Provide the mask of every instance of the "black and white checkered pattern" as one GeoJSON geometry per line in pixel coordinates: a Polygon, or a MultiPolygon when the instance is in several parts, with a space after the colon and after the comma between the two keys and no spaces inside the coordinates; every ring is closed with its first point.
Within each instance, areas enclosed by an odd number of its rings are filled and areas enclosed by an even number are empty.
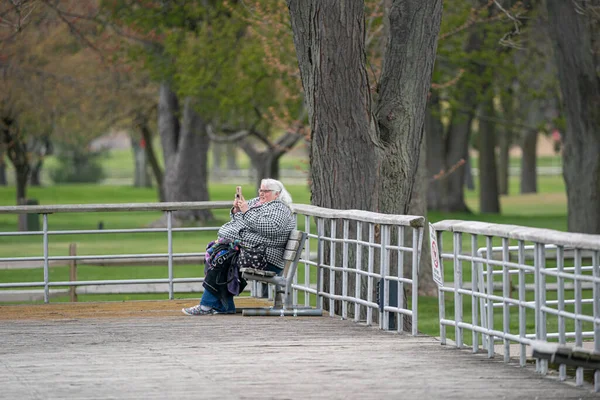
{"type": "Polygon", "coordinates": [[[286,204],[279,200],[275,200],[258,206],[259,198],[255,198],[248,201],[249,209],[246,213],[240,213],[231,214],[232,220],[222,226],[218,232],[218,236],[232,240],[241,240],[242,244],[252,247],[263,243],[267,248],[266,254],[268,262],[282,269],[284,265],[283,255],[290,232],[295,228],[295,219],[290,209],[286,204]]]}

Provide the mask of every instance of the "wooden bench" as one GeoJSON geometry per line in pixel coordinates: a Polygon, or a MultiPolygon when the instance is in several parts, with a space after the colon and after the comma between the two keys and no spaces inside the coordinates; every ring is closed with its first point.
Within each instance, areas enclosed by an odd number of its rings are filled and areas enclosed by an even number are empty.
{"type": "Polygon", "coordinates": [[[297,230],[293,230],[290,235],[286,245],[283,257],[285,264],[281,275],[277,275],[275,272],[245,268],[240,269],[241,276],[248,281],[255,281],[275,285],[274,305],[268,309],[243,309],[242,314],[246,316],[255,315],[273,316],[294,315],[321,315],[321,310],[317,310],[304,307],[295,307],[293,303],[292,288],[293,279],[296,273],[302,250],[308,237],[307,233],[297,230]]]}

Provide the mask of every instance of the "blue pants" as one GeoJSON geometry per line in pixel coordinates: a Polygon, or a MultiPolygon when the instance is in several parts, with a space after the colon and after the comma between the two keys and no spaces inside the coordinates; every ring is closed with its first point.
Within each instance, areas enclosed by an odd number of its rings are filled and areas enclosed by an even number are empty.
{"type": "MultiPolygon", "coordinates": [[[[232,314],[236,312],[235,311],[234,296],[230,294],[227,297],[227,301],[225,307],[222,303],[221,300],[209,291],[205,289],[200,301],[200,305],[212,308],[218,312],[223,313],[228,313],[232,314]]],[[[266,269],[264,270],[276,272],[279,276],[283,270],[279,268],[272,264],[268,263],[266,269]]]]}

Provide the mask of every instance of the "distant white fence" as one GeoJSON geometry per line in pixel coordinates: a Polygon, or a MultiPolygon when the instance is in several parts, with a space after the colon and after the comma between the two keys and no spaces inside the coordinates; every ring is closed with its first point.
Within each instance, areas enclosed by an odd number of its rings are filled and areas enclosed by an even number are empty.
{"type": "MultiPolygon", "coordinates": [[[[590,347],[591,354],[600,354],[600,235],[575,234],[543,229],[467,221],[447,220],[433,224],[439,245],[445,239],[453,241],[449,252],[439,249],[443,267],[452,269],[453,282],[444,282],[439,291],[440,336],[444,344],[447,339],[446,326],[454,327],[454,342],[457,347],[469,346],[477,353],[481,344],[491,358],[497,351],[493,345],[500,340],[505,363],[511,360],[511,351],[518,353],[520,365],[524,366],[532,342],[548,341],[579,348],[590,347]],[[513,277],[517,278],[516,291],[512,290],[513,277]],[[453,315],[448,315],[447,308],[454,306],[453,315]],[[472,332],[467,342],[464,330],[472,332]],[[452,294],[451,298],[446,298],[445,293],[452,294]]],[[[548,360],[536,358],[536,369],[543,374],[547,372],[548,360]]],[[[576,385],[583,385],[583,368],[576,368],[576,385]]],[[[566,364],[561,364],[559,371],[561,381],[566,379],[566,364]]],[[[600,390],[600,374],[596,378],[596,391],[600,390]]]]}
{"type": "MultiPolygon", "coordinates": [[[[562,166],[536,166],[536,174],[539,176],[558,176],[562,175],[563,170],[562,166]]],[[[509,171],[509,176],[515,176],[519,177],[521,174],[521,167],[510,167],[508,173],[509,171]]],[[[472,168],[472,173],[475,177],[479,176],[479,168],[472,168]]]]}

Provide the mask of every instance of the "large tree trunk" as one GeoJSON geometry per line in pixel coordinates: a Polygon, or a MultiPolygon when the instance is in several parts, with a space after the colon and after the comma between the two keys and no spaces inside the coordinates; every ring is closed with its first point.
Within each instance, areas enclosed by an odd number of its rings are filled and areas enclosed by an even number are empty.
{"type": "Polygon", "coordinates": [[[4,154],[0,153],[0,184],[1,186],[5,186],[7,185],[6,168],[6,163],[5,159],[4,154]]]}
{"type": "Polygon", "coordinates": [[[443,189],[441,175],[445,167],[445,158],[446,152],[444,134],[444,127],[441,118],[441,109],[438,94],[433,90],[429,98],[425,123],[425,130],[426,154],[422,154],[423,158],[426,159],[427,173],[425,177],[428,181],[426,202],[428,209],[435,210],[440,210],[444,208],[445,204],[445,198],[443,189]]]}
{"type": "MultiPolygon", "coordinates": [[[[311,175],[312,205],[337,209],[359,209],[385,213],[404,214],[408,212],[417,168],[424,125],[426,103],[434,62],[442,8],[441,0],[394,0],[389,10],[390,37],[387,42],[382,73],[378,88],[378,101],[373,101],[366,66],[364,1],[350,1],[288,0],[295,43],[311,127],[311,175]]],[[[336,293],[341,293],[341,279],[336,279],[336,293]]]]}
{"type": "Polygon", "coordinates": [[[2,118],[1,124],[2,130],[0,131],[1,137],[1,144],[9,159],[13,165],[15,173],[16,189],[16,196],[15,203],[20,204],[26,200],[27,185],[28,183],[31,169],[27,145],[21,138],[19,131],[14,118],[6,116],[2,118]]]}
{"type": "Polygon", "coordinates": [[[225,144],[212,141],[211,143],[212,165],[212,170],[215,175],[220,175],[222,167],[223,159],[223,155],[225,151],[225,144]]]}
{"type": "Polygon", "coordinates": [[[156,183],[157,195],[159,201],[164,202],[165,200],[164,187],[164,174],[159,162],[153,143],[153,136],[148,123],[148,116],[142,113],[138,113],[134,121],[134,128],[139,132],[141,139],[144,143],[144,150],[146,155],[146,159],[149,164],[156,183]]]}
{"type": "Polygon", "coordinates": [[[31,138],[28,142],[28,146],[31,168],[29,180],[29,184],[32,186],[41,186],[41,171],[42,171],[45,158],[53,153],[53,148],[52,143],[49,138],[50,133],[39,138],[31,138]],[[35,157],[31,157],[32,154],[35,157]]]}
{"type": "MultiPolygon", "coordinates": [[[[537,193],[537,146],[539,131],[541,127],[548,119],[545,112],[547,106],[547,102],[537,98],[530,99],[527,97],[521,98],[522,110],[526,111],[525,119],[527,127],[522,135],[521,181],[520,186],[522,194],[533,193],[537,193]]],[[[536,77],[531,81],[531,86],[536,90],[541,91],[544,82],[540,78],[536,77]]],[[[527,95],[523,93],[521,96],[527,95]]]]}
{"type": "Polygon", "coordinates": [[[259,151],[253,143],[246,137],[239,142],[239,145],[248,156],[255,171],[256,187],[258,191],[261,180],[266,178],[279,179],[279,164],[281,157],[287,153],[302,137],[299,131],[295,132],[288,131],[283,135],[279,137],[277,141],[273,143],[265,138],[263,140],[267,146],[266,150],[259,151]]]}
{"type": "MultiPolygon", "coordinates": [[[[376,146],[380,140],[372,111],[371,96],[364,57],[366,50],[364,46],[364,1],[343,2],[339,1],[320,2],[315,0],[288,0],[295,43],[311,128],[311,152],[310,156],[312,204],[323,207],[342,209],[357,209],[378,211],[379,161],[382,157],[382,151],[376,146]]],[[[408,198],[403,198],[399,192],[398,201],[408,204],[408,198]]]]}
{"type": "Polygon", "coordinates": [[[468,160],[469,139],[471,134],[471,126],[475,112],[475,104],[461,103],[470,108],[467,112],[453,111],[452,116],[446,139],[446,145],[445,170],[447,174],[443,179],[442,184],[444,188],[445,198],[445,203],[443,211],[452,212],[471,212],[465,203],[464,190],[466,176],[464,166],[455,167],[468,160]]]}
{"type": "Polygon", "coordinates": [[[479,119],[479,183],[480,191],[479,196],[481,213],[500,213],[500,206],[498,188],[496,160],[496,155],[495,151],[496,145],[494,104],[493,103],[493,92],[490,87],[490,92],[486,96],[482,108],[484,118],[479,119]]]}
{"type": "Polygon", "coordinates": [[[134,165],[134,178],[133,187],[151,187],[152,185],[149,172],[149,165],[145,148],[146,144],[144,139],[139,140],[137,137],[131,136],[132,151],[133,155],[134,165]]]}
{"type": "Polygon", "coordinates": [[[17,204],[22,199],[26,200],[27,188],[27,184],[29,179],[30,169],[29,165],[24,163],[25,164],[19,164],[14,166],[15,168],[16,193],[17,204]]]}
{"type": "Polygon", "coordinates": [[[537,193],[537,146],[538,134],[537,130],[532,130],[530,129],[523,133],[521,164],[521,171],[520,188],[521,194],[533,193],[537,193]]]}
{"type": "Polygon", "coordinates": [[[237,156],[237,144],[229,143],[225,144],[226,164],[227,169],[231,171],[235,171],[239,170],[239,168],[237,156]]]}
{"type": "Polygon", "coordinates": [[[498,187],[500,195],[509,195],[510,171],[510,151],[513,139],[513,123],[515,118],[514,111],[513,90],[509,86],[506,90],[502,90],[500,95],[503,112],[503,119],[505,122],[502,133],[498,138],[499,146],[498,179],[498,187]]]}
{"type": "MultiPolygon", "coordinates": [[[[208,177],[207,158],[209,143],[205,122],[200,118],[194,109],[191,98],[186,98],[183,106],[181,123],[178,117],[180,110],[179,103],[176,95],[170,88],[167,83],[162,83],[160,89],[158,125],[162,144],[165,163],[164,189],[166,201],[204,201],[209,199],[207,179],[208,177]]],[[[212,219],[212,213],[208,210],[187,210],[175,212],[177,219],[206,221],[212,219]]]]}
{"type": "Polygon", "coordinates": [[[257,157],[252,160],[252,164],[256,170],[256,182],[257,190],[260,186],[260,183],[262,179],[268,178],[279,179],[279,158],[275,158],[271,152],[261,152],[257,157]]]}
{"type": "Polygon", "coordinates": [[[532,26],[529,31],[531,48],[525,51],[518,51],[513,53],[515,63],[519,71],[523,71],[521,80],[524,84],[519,85],[514,97],[516,101],[514,112],[516,119],[520,119],[524,122],[524,126],[521,130],[520,139],[522,152],[520,174],[520,190],[521,194],[537,193],[537,145],[539,131],[557,116],[555,99],[558,95],[556,85],[555,63],[550,56],[545,55],[552,53],[550,41],[546,32],[547,20],[540,11],[535,15],[531,22],[532,26]]]}
{"type": "Polygon", "coordinates": [[[366,210],[403,214],[407,212],[413,185],[423,130],[425,108],[437,42],[441,12],[441,1],[393,1],[390,11],[390,34],[379,87],[379,101],[373,105],[364,57],[364,5],[363,1],[347,2],[334,1],[330,2],[288,0],[300,70],[308,106],[312,140],[311,153],[312,203],[319,206],[341,209],[356,208],[366,210]],[[422,52],[413,52],[416,45],[422,52]]]}
{"type": "Polygon", "coordinates": [[[508,195],[509,193],[510,162],[510,145],[507,131],[505,130],[502,134],[498,136],[498,145],[499,149],[498,164],[498,190],[500,195],[508,195]]]}
{"type": "Polygon", "coordinates": [[[559,77],[567,119],[566,133],[563,137],[563,175],[566,183],[568,204],[568,231],[600,234],[600,156],[600,79],[598,72],[600,65],[600,51],[598,10],[600,9],[600,0],[592,0],[585,2],[572,2],[561,0],[546,0],[549,17],[549,29],[557,62],[559,77]]]}
{"type": "Polygon", "coordinates": [[[41,177],[40,177],[43,165],[43,161],[42,159],[38,159],[33,166],[31,171],[30,178],[30,185],[33,186],[41,186],[41,177]]]}
{"type": "Polygon", "coordinates": [[[237,171],[239,168],[237,160],[237,155],[238,143],[222,142],[216,142],[211,142],[213,171],[218,175],[224,172],[224,176],[230,176],[230,171],[237,171]]]}
{"type": "Polygon", "coordinates": [[[464,166],[464,179],[465,183],[464,184],[466,189],[471,190],[475,190],[475,187],[471,157],[468,151],[467,153],[467,157],[464,166]]]}

